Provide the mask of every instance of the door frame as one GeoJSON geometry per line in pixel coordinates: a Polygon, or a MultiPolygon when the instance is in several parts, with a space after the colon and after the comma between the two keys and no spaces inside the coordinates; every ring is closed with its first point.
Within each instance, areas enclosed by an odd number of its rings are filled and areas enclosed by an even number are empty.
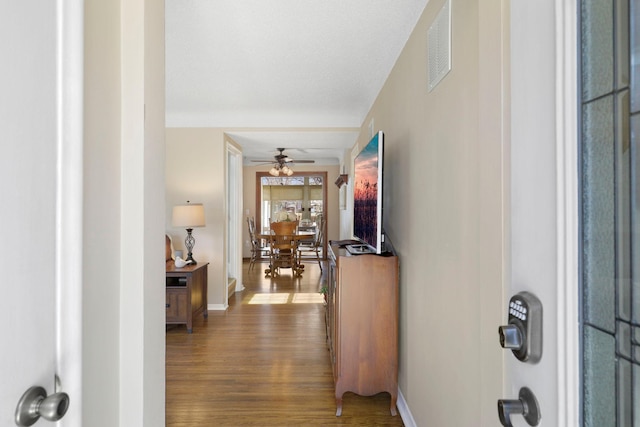
{"type": "MultiPolygon", "coordinates": [[[[225,216],[227,220],[225,223],[225,250],[224,277],[228,280],[231,274],[235,279],[235,292],[244,290],[242,268],[242,211],[243,177],[242,150],[232,142],[225,140],[225,178],[226,182],[225,187],[226,194],[225,201],[225,216]]],[[[224,303],[227,307],[229,296],[229,288],[228,283],[224,288],[224,303]]]]}
{"type": "Polygon", "coordinates": [[[60,387],[71,396],[72,402],[66,415],[59,423],[63,425],[80,425],[82,421],[82,371],[83,367],[82,350],[82,325],[83,231],[83,165],[84,81],[82,77],[84,68],[84,11],[83,2],[79,0],[59,0],[56,19],[58,28],[56,89],[57,95],[57,132],[56,136],[57,154],[56,212],[55,285],[56,300],[55,304],[56,322],[56,372],[60,380],[60,387]]]}
{"type": "MultiPolygon", "coordinates": [[[[546,288],[555,285],[555,301],[555,307],[548,303],[545,309],[545,327],[556,329],[555,342],[549,342],[547,348],[555,349],[555,353],[547,351],[546,357],[553,357],[553,365],[557,371],[553,385],[557,398],[554,409],[541,407],[542,414],[550,425],[568,426],[579,425],[580,417],[580,366],[581,362],[579,326],[579,225],[578,136],[579,132],[578,77],[578,0],[545,0],[531,6],[536,8],[536,13],[519,13],[517,19],[521,22],[510,22],[511,30],[522,31],[515,36],[531,45],[537,34],[526,34],[527,29],[553,26],[553,31],[546,40],[555,48],[555,53],[549,50],[523,53],[514,58],[513,51],[519,49],[522,53],[522,46],[512,49],[511,63],[527,70],[526,80],[541,85],[551,85],[552,94],[543,94],[544,90],[528,92],[528,113],[539,108],[555,108],[554,123],[542,127],[551,133],[554,140],[551,151],[542,160],[549,160],[553,166],[541,165],[553,175],[545,178],[554,180],[550,187],[556,194],[548,194],[555,202],[554,222],[555,228],[555,283],[540,285],[546,288]],[[540,76],[537,66],[552,63],[551,74],[540,76]]],[[[518,364],[506,363],[505,395],[510,396],[516,387],[509,367],[521,368],[518,364]]],[[[510,164],[511,174],[519,173],[521,183],[524,176],[533,187],[529,188],[514,188],[518,192],[527,191],[536,186],[531,175],[518,169],[519,164],[510,164]]],[[[531,129],[533,121],[540,119],[533,114],[524,120],[516,121],[511,117],[509,121],[512,130],[523,123],[531,129]]],[[[504,289],[504,301],[508,300],[514,290],[512,283],[507,282],[504,289]]],[[[510,89],[512,100],[516,89],[511,84],[516,77],[511,75],[510,89]]],[[[541,141],[529,141],[524,143],[535,144],[541,141]]],[[[510,37],[510,44],[514,41],[513,33],[510,37]]],[[[509,143],[513,147],[516,143],[512,139],[509,143]]],[[[503,0],[504,4],[510,5],[509,0],[503,0]]]]}
{"type": "Polygon", "coordinates": [[[558,425],[579,425],[580,415],[580,364],[581,357],[579,327],[579,211],[578,138],[579,134],[578,87],[578,0],[556,0],[556,69],[557,73],[556,110],[557,201],[558,241],[557,284],[557,312],[558,384],[558,425]]]}
{"type": "MultiPolygon", "coordinates": [[[[327,182],[328,176],[328,171],[308,171],[306,172],[296,172],[296,176],[321,176],[323,180],[323,202],[324,228],[323,232],[325,237],[327,234],[327,226],[329,219],[329,210],[327,182]]],[[[262,217],[262,191],[261,178],[271,176],[268,172],[264,172],[256,171],[255,192],[256,229],[261,231],[263,229],[263,225],[261,221],[262,217]]],[[[323,246],[322,250],[323,258],[326,259],[327,249],[327,238],[323,238],[323,246]]]]}

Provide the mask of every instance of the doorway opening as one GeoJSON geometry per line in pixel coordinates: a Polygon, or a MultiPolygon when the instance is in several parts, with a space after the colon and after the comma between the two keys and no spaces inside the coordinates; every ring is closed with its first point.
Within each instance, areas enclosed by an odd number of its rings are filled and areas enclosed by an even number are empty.
{"type": "MultiPolygon", "coordinates": [[[[323,232],[326,236],[326,225],[328,220],[327,211],[327,172],[296,172],[294,176],[275,177],[266,172],[256,172],[256,230],[262,233],[268,231],[271,222],[276,220],[279,214],[287,212],[295,216],[300,225],[310,229],[317,225],[316,219],[322,216],[323,232]]],[[[325,238],[322,249],[322,258],[324,260],[327,248],[325,238]]]]}

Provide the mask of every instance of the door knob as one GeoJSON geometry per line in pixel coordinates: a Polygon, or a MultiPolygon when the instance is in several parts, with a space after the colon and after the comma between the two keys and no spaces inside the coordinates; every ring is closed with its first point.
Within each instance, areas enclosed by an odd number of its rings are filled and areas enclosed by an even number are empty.
{"type": "Polygon", "coordinates": [[[498,413],[501,424],[506,427],[512,427],[511,419],[511,415],[516,414],[523,415],[527,423],[532,426],[536,426],[539,424],[541,416],[539,406],[536,398],[532,391],[526,387],[520,388],[519,399],[515,400],[510,400],[502,399],[498,400],[498,413]]]}
{"type": "Polygon", "coordinates": [[[47,397],[46,391],[43,387],[35,386],[29,389],[24,393],[19,402],[16,409],[15,420],[17,426],[31,426],[41,417],[49,421],[58,421],[66,414],[69,404],[69,396],[64,392],[55,393],[47,397]]]}

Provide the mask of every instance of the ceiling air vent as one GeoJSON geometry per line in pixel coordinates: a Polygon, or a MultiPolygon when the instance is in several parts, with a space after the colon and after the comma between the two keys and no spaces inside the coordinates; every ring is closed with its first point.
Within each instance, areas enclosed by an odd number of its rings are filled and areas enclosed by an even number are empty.
{"type": "Polygon", "coordinates": [[[447,0],[438,14],[428,31],[428,71],[429,91],[432,91],[451,69],[451,13],[450,0],[447,0]]]}

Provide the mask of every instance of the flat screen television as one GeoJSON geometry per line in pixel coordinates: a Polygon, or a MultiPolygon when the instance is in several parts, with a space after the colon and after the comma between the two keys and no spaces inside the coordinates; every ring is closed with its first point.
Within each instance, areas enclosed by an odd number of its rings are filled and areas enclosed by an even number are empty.
{"type": "Polygon", "coordinates": [[[384,135],[380,130],[359,153],[354,162],[354,202],[353,225],[353,238],[362,243],[348,246],[347,249],[352,253],[373,253],[380,254],[384,252],[384,238],[382,226],[383,166],[383,157],[384,135]]]}

